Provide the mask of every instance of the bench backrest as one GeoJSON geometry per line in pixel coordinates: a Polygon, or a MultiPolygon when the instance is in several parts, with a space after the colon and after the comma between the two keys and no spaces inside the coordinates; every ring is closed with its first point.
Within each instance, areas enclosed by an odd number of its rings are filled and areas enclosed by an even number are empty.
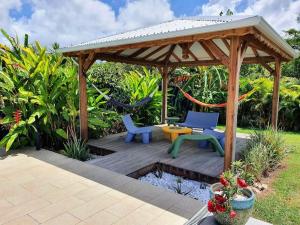
{"type": "Polygon", "coordinates": [[[199,128],[208,129],[212,129],[216,127],[218,122],[219,114],[220,113],[213,113],[199,112],[189,111],[186,118],[185,123],[191,124],[195,125],[192,127],[199,128]]]}

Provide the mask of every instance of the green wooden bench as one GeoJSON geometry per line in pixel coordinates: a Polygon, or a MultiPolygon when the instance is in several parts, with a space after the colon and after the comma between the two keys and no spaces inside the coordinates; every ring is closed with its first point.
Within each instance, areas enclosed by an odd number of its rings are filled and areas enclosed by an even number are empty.
{"type": "Polygon", "coordinates": [[[193,134],[195,135],[180,135],[172,144],[169,148],[168,151],[169,155],[171,152],[172,157],[175,158],[176,158],[179,152],[179,150],[181,146],[185,140],[196,141],[206,141],[210,142],[213,148],[213,150],[218,152],[220,156],[224,156],[224,151],[223,149],[216,138],[214,136],[202,134],[197,135],[193,134]]]}

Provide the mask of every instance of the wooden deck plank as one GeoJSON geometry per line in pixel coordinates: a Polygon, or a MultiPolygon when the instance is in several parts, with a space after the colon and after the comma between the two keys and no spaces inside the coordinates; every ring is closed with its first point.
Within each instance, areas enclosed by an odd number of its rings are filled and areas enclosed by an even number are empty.
{"type": "MultiPolygon", "coordinates": [[[[166,140],[154,140],[149,144],[143,144],[138,140],[132,143],[124,143],[124,133],[121,133],[103,138],[89,141],[88,144],[96,147],[114,151],[114,153],[104,156],[91,164],[104,168],[126,175],[136,171],[139,169],[157,162],[161,162],[173,166],[196,172],[205,175],[215,177],[219,176],[222,172],[224,163],[224,158],[210,148],[206,149],[199,149],[196,142],[187,142],[182,145],[179,155],[175,160],[166,152],[170,146],[170,142],[166,140]]],[[[237,155],[245,144],[247,138],[239,136],[237,139],[237,155]]]]}

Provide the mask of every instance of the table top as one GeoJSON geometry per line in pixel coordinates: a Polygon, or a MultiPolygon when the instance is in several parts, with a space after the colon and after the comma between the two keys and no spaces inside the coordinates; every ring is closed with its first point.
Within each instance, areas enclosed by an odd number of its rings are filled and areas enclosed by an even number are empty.
{"type": "Polygon", "coordinates": [[[165,132],[170,133],[191,133],[192,131],[192,129],[190,128],[184,127],[168,126],[164,126],[163,128],[162,126],[162,130],[165,132]]]}

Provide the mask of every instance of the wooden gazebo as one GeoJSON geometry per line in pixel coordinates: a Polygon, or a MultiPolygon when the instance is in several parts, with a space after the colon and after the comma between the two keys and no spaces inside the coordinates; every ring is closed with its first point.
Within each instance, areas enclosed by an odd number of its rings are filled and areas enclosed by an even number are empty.
{"type": "Polygon", "coordinates": [[[229,169],[235,154],[237,115],[238,111],[239,77],[241,64],[262,64],[274,77],[274,82],[272,108],[272,125],[276,128],[277,124],[279,97],[279,82],[281,73],[280,69],[281,63],[291,60],[296,56],[294,51],[266,21],[260,15],[250,17],[201,17],[194,19],[180,19],[107,37],[61,49],[62,53],[66,56],[78,58],[79,64],[80,115],[80,130],[82,139],[88,139],[88,123],[86,81],[86,72],[96,60],[101,60],[151,66],[157,67],[161,71],[163,83],[162,121],[164,124],[167,114],[167,102],[168,74],[173,68],[184,66],[198,66],[223,65],[227,67],[229,72],[227,105],[226,112],[226,136],[224,169],[229,169]],[[272,62],[276,63],[274,68],[268,64],[272,62]]]}

